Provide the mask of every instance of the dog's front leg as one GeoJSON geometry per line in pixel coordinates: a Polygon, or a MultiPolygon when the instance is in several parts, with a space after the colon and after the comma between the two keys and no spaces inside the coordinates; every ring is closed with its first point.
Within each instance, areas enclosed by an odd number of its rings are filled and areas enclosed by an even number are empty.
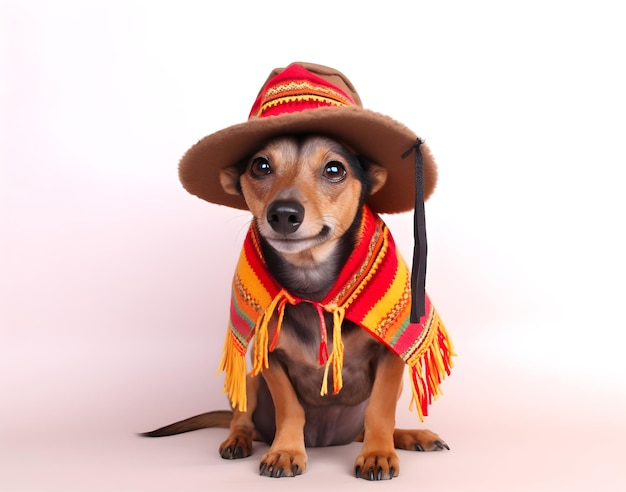
{"type": "Polygon", "coordinates": [[[372,480],[390,479],[399,475],[399,460],[394,448],[394,435],[396,407],[398,397],[402,388],[402,381],[405,364],[401,359],[387,351],[380,359],[376,369],[374,383],[369,403],[365,412],[363,443],[360,455],[356,459],[354,470],[356,477],[372,480]]]}
{"type": "Polygon", "coordinates": [[[220,445],[219,450],[221,457],[225,459],[233,459],[244,458],[250,456],[252,452],[252,441],[257,438],[252,418],[252,416],[257,404],[258,380],[248,375],[246,378],[246,387],[247,409],[245,412],[238,410],[234,410],[232,419],[230,425],[230,433],[227,439],[220,445]]]}
{"type": "Polygon", "coordinates": [[[271,363],[262,373],[272,397],[275,409],[276,433],[270,449],[260,460],[260,475],[274,477],[294,476],[302,474],[305,470],[307,457],[304,442],[304,435],[305,413],[299,401],[294,389],[280,363],[271,363]]]}

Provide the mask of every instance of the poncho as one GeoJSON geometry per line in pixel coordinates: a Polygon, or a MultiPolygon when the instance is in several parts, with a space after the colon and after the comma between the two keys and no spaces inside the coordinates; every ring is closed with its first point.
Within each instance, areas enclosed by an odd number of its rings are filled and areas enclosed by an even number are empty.
{"type": "Polygon", "coordinates": [[[234,408],[246,411],[246,354],[250,341],[255,337],[251,375],[256,375],[269,366],[268,353],[275,349],[279,336],[286,304],[310,303],[318,310],[320,335],[319,362],[325,369],[320,395],[325,396],[328,391],[328,374],[332,366],[333,394],[337,394],[343,387],[342,371],[344,356],[344,348],[341,337],[341,327],[344,319],[352,321],[386,346],[406,363],[411,377],[412,396],[411,407],[415,404],[421,421],[428,412],[428,405],[441,394],[440,384],[452,367],[453,345],[438,314],[426,294],[424,314],[417,323],[410,323],[411,299],[410,273],[396,246],[388,228],[379,216],[364,205],[356,246],[324,299],[318,302],[295,296],[282,287],[268,272],[263,256],[256,226],[252,224],[246,236],[233,280],[229,325],[219,369],[225,372],[224,388],[234,408]],[[324,312],[333,313],[332,340],[329,344],[324,312]],[[276,314],[276,326],[270,342],[268,332],[269,322],[276,314]]]}

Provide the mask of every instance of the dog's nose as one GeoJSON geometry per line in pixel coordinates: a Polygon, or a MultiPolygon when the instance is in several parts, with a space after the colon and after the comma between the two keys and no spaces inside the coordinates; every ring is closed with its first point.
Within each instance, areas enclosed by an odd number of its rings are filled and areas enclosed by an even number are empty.
{"type": "Polygon", "coordinates": [[[271,204],[267,212],[267,220],[274,231],[286,235],[295,232],[301,224],[304,218],[304,208],[298,201],[276,201],[271,204]]]}

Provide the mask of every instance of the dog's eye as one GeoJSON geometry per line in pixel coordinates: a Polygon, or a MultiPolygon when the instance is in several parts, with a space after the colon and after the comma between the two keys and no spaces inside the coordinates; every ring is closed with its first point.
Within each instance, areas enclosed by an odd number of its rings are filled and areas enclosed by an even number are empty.
{"type": "Polygon", "coordinates": [[[269,163],[267,159],[263,157],[258,157],[253,159],[249,167],[250,173],[253,177],[257,178],[261,178],[266,176],[271,173],[271,168],[269,163]]]}
{"type": "Polygon", "coordinates": [[[323,177],[328,180],[332,182],[339,182],[343,180],[347,174],[347,172],[343,164],[337,161],[331,161],[325,165],[323,172],[323,177]]]}

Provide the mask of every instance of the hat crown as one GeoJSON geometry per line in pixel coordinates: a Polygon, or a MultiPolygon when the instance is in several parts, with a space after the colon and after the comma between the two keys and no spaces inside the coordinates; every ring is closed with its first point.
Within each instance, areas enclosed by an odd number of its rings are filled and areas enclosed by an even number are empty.
{"type": "Polygon", "coordinates": [[[296,62],[285,68],[274,69],[262,87],[253,105],[249,115],[249,119],[266,117],[315,109],[322,107],[362,106],[360,98],[350,81],[337,70],[320,65],[308,63],[296,62]]]}

